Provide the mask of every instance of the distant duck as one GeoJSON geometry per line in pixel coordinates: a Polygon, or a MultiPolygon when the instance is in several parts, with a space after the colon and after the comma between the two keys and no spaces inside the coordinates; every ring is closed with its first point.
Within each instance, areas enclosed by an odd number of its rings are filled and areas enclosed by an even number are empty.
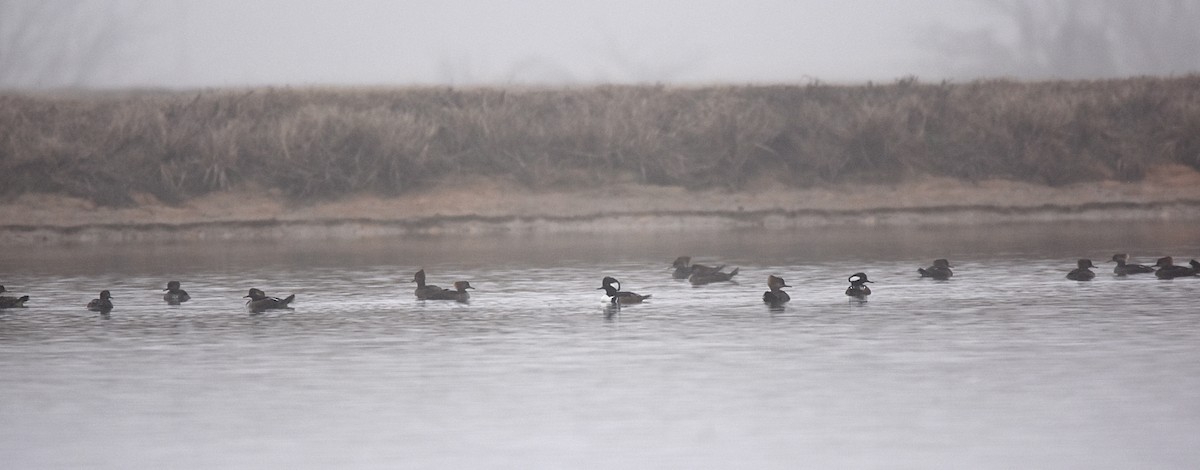
{"type": "Polygon", "coordinates": [[[847,277],[850,284],[845,293],[848,296],[861,300],[865,300],[865,298],[871,294],[871,289],[864,283],[874,283],[870,281],[865,273],[860,272],[847,277]]]}
{"type": "Polygon", "coordinates": [[[673,273],[673,278],[678,279],[689,279],[693,274],[700,273],[710,273],[719,272],[724,266],[711,267],[697,264],[693,265],[689,256],[680,256],[674,261],[672,265],[675,269],[673,273]]]}
{"type": "Polygon", "coordinates": [[[426,298],[429,300],[453,300],[461,302],[465,302],[469,300],[470,294],[466,289],[474,289],[469,283],[468,281],[458,281],[454,283],[455,290],[444,289],[437,293],[426,298]]]}
{"type": "Polygon", "coordinates": [[[790,301],[790,295],[781,289],[784,287],[792,287],[787,285],[784,279],[770,274],[767,281],[769,291],[764,292],[762,299],[766,303],[774,305],[779,305],[790,301]]]}
{"type": "Polygon", "coordinates": [[[172,305],[178,305],[189,300],[190,298],[189,294],[185,291],[181,289],[179,281],[168,281],[167,288],[163,290],[166,292],[163,296],[163,300],[172,305]]]}
{"type": "Polygon", "coordinates": [[[111,300],[112,297],[109,290],[104,290],[99,293],[99,298],[91,300],[86,306],[87,310],[106,313],[112,310],[114,306],[111,300]]]}
{"type": "Polygon", "coordinates": [[[690,283],[697,286],[717,282],[730,281],[739,271],[738,267],[727,273],[718,271],[712,272],[702,272],[694,271],[688,279],[690,283]]]}
{"type": "Polygon", "coordinates": [[[1167,256],[1158,259],[1155,266],[1159,268],[1155,273],[1156,277],[1160,279],[1172,279],[1180,277],[1184,277],[1195,276],[1200,270],[1200,263],[1193,259],[1189,262],[1190,266],[1182,266],[1174,265],[1172,256],[1167,256]]]}
{"type": "Polygon", "coordinates": [[[611,302],[618,305],[642,303],[646,299],[651,298],[651,295],[642,295],[631,292],[621,291],[620,281],[612,277],[604,277],[602,281],[602,287],[597,290],[605,290],[606,295],[610,298],[611,302]],[[614,288],[613,284],[617,285],[614,288]]]}
{"type": "Polygon", "coordinates": [[[438,295],[445,290],[435,285],[427,285],[425,271],[422,269],[415,273],[412,282],[418,284],[414,292],[417,299],[422,300],[430,299],[433,296],[438,295]]]}
{"type": "Polygon", "coordinates": [[[1121,276],[1125,276],[1130,274],[1151,273],[1155,272],[1152,267],[1139,264],[1128,264],[1128,255],[1124,253],[1113,254],[1111,261],[1117,263],[1113,270],[1114,274],[1121,276]]]}
{"type": "Polygon", "coordinates": [[[283,300],[276,297],[268,297],[265,292],[256,288],[250,288],[248,295],[243,297],[249,299],[246,304],[249,310],[253,313],[260,313],[266,310],[275,309],[293,309],[289,305],[295,298],[294,293],[283,300]]]}
{"type": "MultiPolygon", "coordinates": [[[[9,308],[23,308],[26,306],[23,304],[31,298],[27,295],[19,297],[5,296],[0,296],[0,309],[9,308]]],[[[0,285],[0,293],[7,292],[4,286],[0,285]]]]}
{"type": "Polygon", "coordinates": [[[1079,259],[1077,262],[1077,268],[1069,272],[1066,277],[1070,280],[1079,281],[1090,281],[1095,277],[1095,273],[1090,270],[1090,268],[1095,268],[1090,259],[1079,259]]]}
{"type": "Polygon", "coordinates": [[[918,268],[918,271],[921,277],[929,277],[938,280],[947,280],[954,275],[950,264],[947,259],[937,259],[933,261],[932,267],[926,268],[918,268]]]}

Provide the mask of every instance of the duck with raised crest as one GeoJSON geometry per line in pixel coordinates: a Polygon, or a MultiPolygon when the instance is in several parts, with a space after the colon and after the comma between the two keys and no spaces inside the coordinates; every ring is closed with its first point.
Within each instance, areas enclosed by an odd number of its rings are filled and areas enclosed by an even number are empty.
{"type": "Polygon", "coordinates": [[[762,298],[764,302],[773,305],[780,305],[791,300],[788,293],[782,290],[783,287],[789,287],[783,278],[769,274],[767,282],[769,290],[763,294],[762,298]]]}
{"type": "Polygon", "coordinates": [[[1158,259],[1155,266],[1159,268],[1155,273],[1156,277],[1160,279],[1174,279],[1174,278],[1195,276],[1200,270],[1200,262],[1194,259],[1189,262],[1189,266],[1179,266],[1174,264],[1172,256],[1167,256],[1158,259]]]}
{"type": "Polygon", "coordinates": [[[1128,263],[1128,254],[1122,253],[1112,255],[1111,262],[1117,263],[1113,271],[1117,276],[1124,276],[1132,274],[1152,273],[1155,271],[1152,267],[1139,264],[1132,264],[1128,263]]]}
{"type": "Polygon", "coordinates": [[[864,283],[874,283],[870,281],[865,273],[860,272],[847,277],[850,285],[845,292],[846,295],[859,300],[866,300],[867,296],[871,295],[871,289],[864,283]]]}
{"type": "Polygon", "coordinates": [[[620,281],[612,277],[604,277],[602,281],[602,287],[597,290],[604,290],[606,295],[610,298],[611,303],[619,305],[642,303],[645,299],[649,299],[652,295],[642,295],[631,292],[621,291],[621,286],[620,281]]]}

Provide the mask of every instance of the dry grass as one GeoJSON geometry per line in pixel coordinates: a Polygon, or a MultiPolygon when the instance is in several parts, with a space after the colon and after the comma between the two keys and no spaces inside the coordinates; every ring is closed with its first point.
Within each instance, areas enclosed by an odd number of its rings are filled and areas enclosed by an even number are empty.
{"type": "Polygon", "coordinates": [[[1136,181],[1156,165],[1179,163],[1200,169],[1200,76],[1033,83],[994,81],[959,84],[924,84],[908,79],[881,86],[743,86],[692,88],[649,86],[607,86],[572,89],[279,89],[61,94],[0,93],[0,195],[11,198],[30,191],[66,194],[113,206],[131,205],[141,193],[172,203],[231,188],[260,188],[302,201],[329,200],[352,194],[395,195],[465,176],[506,179],[535,189],[634,181],[654,185],[738,189],[767,178],[794,187],[863,182],[897,182],[915,176],[943,176],[972,181],[996,178],[1050,185],[1102,180],[1136,181]]]}

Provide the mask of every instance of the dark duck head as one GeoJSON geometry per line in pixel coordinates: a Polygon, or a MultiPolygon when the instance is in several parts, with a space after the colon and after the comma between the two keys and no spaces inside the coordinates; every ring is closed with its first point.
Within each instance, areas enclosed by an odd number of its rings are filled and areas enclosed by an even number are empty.
{"type": "Polygon", "coordinates": [[[932,267],[926,268],[918,268],[919,274],[923,277],[929,277],[940,280],[946,280],[953,276],[953,272],[950,264],[947,259],[937,259],[933,261],[932,267]]]}
{"type": "Polygon", "coordinates": [[[770,275],[768,278],[767,283],[769,291],[763,293],[763,301],[772,304],[781,304],[789,301],[790,297],[786,292],[781,289],[784,287],[792,287],[787,285],[784,279],[778,276],[770,275]]]}
{"type": "Polygon", "coordinates": [[[1066,277],[1071,280],[1080,281],[1090,281],[1096,276],[1090,269],[1095,267],[1090,259],[1079,259],[1077,262],[1077,268],[1069,272],[1066,277]]]}

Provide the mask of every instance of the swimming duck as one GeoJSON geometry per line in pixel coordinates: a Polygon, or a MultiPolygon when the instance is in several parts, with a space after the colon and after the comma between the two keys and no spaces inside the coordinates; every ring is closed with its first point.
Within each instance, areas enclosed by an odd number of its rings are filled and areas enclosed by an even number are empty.
{"type": "Polygon", "coordinates": [[[694,271],[688,279],[691,284],[696,285],[702,285],[710,283],[728,281],[739,272],[739,268],[734,268],[731,272],[727,273],[718,271],[708,272],[702,272],[694,271]]]}
{"type": "Polygon", "coordinates": [[[785,303],[790,300],[790,296],[780,288],[785,287],[792,287],[787,285],[784,279],[770,274],[767,281],[769,291],[763,293],[763,301],[768,304],[777,305],[785,303]]]}
{"type": "Polygon", "coordinates": [[[691,260],[690,256],[680,256],[674,261],[672,265],[675,269],[673,273],[673,278],[678,279],[687,279],[696,273],[710,273],[717,272],[723,269],[724,265],[713,267],[698,264],[694,265],[690,264],[691,260]]]}
{"type": "Polygon", "coordinates": [[[602,287],[597,290],[605,290],[606,295],[611,298],[611,302],[617,305],[642,303],[645,299],[649,299],[652,295],[642,295],[631,292],[625,292],[620,290],[621,286],[618,280],[612,277],[604,277],[602,281],[602,287]],[[616,287],[612,286],[616,283],[616,287]]]}
{"type": "Polygon", "coordinates": [[[113,309],[113,304],[111,301],[112,296],[108,290],[104,290],[99,293],[99,298],[91,300],[86,306],[87,309],[91,311],[95,311],[103,313],[107,313],[113,309]]]}
{"type": "Polygon", "coordinates": [[[1117,276],[1125,276],[1130,274],[1149,273],[1155,272],[1152,267],[1139,264],[1128,264],[1128,255],[1123,253],[1113,254],[1111,261],[1117,263],[1113,271],[1117,276]]]}
{"type": "Polygon", "coordinates": [[[1078,281],[1090,281],[1096,276],[1089,268],[1095,268],[1090,259],[1079,259],[1077,262],[1077,268],[1069,272],[1066,277],[1071,280],[1078,281]]]}
{"type": "Polygon", "coordinates": [[[865,273],[860,272],[849,276],[848,280],[850,284],[845,293],[848,296],[863,300],[871,294],[871,289],[864,283],[874,283],[870,281],[865,273]]]}
{"type": "Polygon", "coordinates": [[[431,296],[437,295],[446,290],[434,285],[427,285],[425,282],[426,276],[424,270],[422,269],[414,273],[414,279],[410,282],[415,282],[417,286],[414,292],[417,299],[424,300],[431,298],[431,296]]]}
{"type": "MultiPolygon", "coordinates": [[[[5,296],[0,296],[0,308],[23,308],[26,306],[23,304],[31,298],[27,295],[19,297],[5,296]]],[[[0,293],[7,292],[4,286],[0,284],[0,293]]]]}
{"type": "Polygon", "coordinates": [[[259,313],[271,309],[293,309],[289,305],[295,298],[294,293],[283,300],[276,297],[270,297],[266,296],[265,292],[256,288],[250,288],[248,295],[243,297],[249,299],[246,304],[249,310],[253,313],[259,313]]]}
{"type": "Polygon", "coordinates": [[[1200,270],[1200,263],[1193,259],[1189,262],[1190,266],[1178,266],[1173,264],[1173,257],[1167,256],[1158,259],[1155,266],[1159,268],[1155,273],[1156,277],[1160,279],[1173,279],[1179,277],[1195,276],[1200,270]]]}
{"type": "Polygon", "coordinates": [[[950,264],[947,259],[937,259],[933,261],[932,267],[926,268],[918,268],[918,271],[921,277],[930,277],[936,280],[947,280],[954,275],[950,264]]]}
{"type": "Polygon", "coordinates": [[[453,300],[461,302],[465,302],[470,299],[470,294],[466,289],[474,289],[469,283],[468,281],[458,281],[454,283],[455,290],[444,289],[437,293],[426,298],[429,300],[453,300]]]}
{"type": "Polygon", "coordinates": [[[189,300],[190,298],[189,294],[180,288],[180,281],[169,281],[163,297],[164,301],[171,305],[178,305],[189,300]]]}

